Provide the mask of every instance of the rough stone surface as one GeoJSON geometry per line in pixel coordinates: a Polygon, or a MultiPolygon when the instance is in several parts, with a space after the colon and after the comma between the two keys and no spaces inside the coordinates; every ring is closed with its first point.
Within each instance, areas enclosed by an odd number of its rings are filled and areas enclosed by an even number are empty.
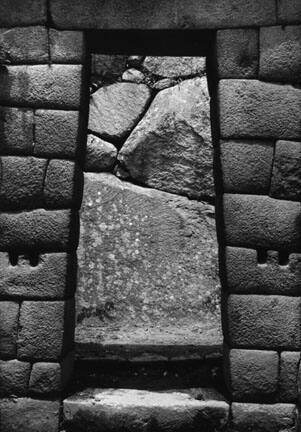
{"type": "Polygon", "coordinates": [[[128,69],[122,74],[122,80],[125,81],[137,83],[142,83],[145,77],[144,74],[140,71],[136,69],[132,68],[128,69]]]}
{"type": "Polygon", "coordinates": [[[266,349],[282,349],[297,350],[301,348],[301,301],[300,297],[252,295],[230,295],[227,302],[227,309],[226,337],[231,347],[243,347],[266,349]]]}
{"type": "Polygon", "coordinates": [[[280,359],[280,369],[279,386],[280,400],[284,402],[296,402],[298,395],[298,375],[300,360],[300,352],[282,352],[280,359]]]}
{"type": "Polygon", "coordinates": [[[225,194],[223,210],[224,210],[225,240],[227,245],[254,248],[262,248],[274,250],[289,250],[292,252],[299,252],[301,248],[301,232],[300,228],[301,208],[301,204],[296,202],[290,201],[277,200],[266,196],[225,194]]]}
{"type": "Polygon", "coordinates": [[[26,155],[32,153],[33,145],[33,112],[29,109],[20,108],[0,107],[0,154],[22,154],[26,155]]]}
{"type": "Polygon", "coordinates": [[[151,187],[196,198],[214,195],[213,180],[213,160],[211,139],[209,99],[206,76],[183,81],[177,86],[161,91],[155,98],[146,114],[130,135],[119,153],[118,159],[127,170],[132,178],[151,187]]]}
{"type": "Polygon", "coordinates": [[[271,184],[271,188],[270,195],[275,198],[287,199],[301,201],[301,142],[277,141],[276,143],[274,160],[271,184]]]}
{"type": "Polygon", "coordinates": [[[30,374],[31,367],[30,363],[22,362],[16,360],[4,361],[0,360],[0,396],[23,396],[27,394],[29,378],[30,374]]]}
{"type": "Polygon", "coordinates": [[[36,400],[28,398],[19,398],[17,399],[2,399],[0,402],[0,428],[1,432],[57,432],[59,427],[60,402],[56,401],[36,400]]]}
{"type": "Polygon", "coordinates": [[[115,164],[117,156],[117,151],[116,147],[112,144],[97,137],[89,133],[87,140],[86,158],[85,161],[84,170],[89,172],[95,172],[108,171],[112,170],[115,164]]]}
{"type": "Polygon", "coordinates": [[[92,52],[91,59],[91,70],[92,76],[96,76],[104,79],[109,81],[117,78],[121,75],[126,67],[127,56],[119,55],[113,55],[93,54],[92,52]]]}
{"type": "Polygon", "coordinates": [[[259,75],[260,79],[271,81],[294,82],[301,81],[301,26],[277,26],[273,27],[260,28],[260,64],[259,75]]]}
{"type": "Polygon", "coordinates": [[[50,360],[56,360],[62,356],[72,348],[74,327],[74,300],[68,300],[66,301],[34,301],[24,301],[21,306],[20,315],[20,327],[18,335],[17,350],[19,359],[50,360]]]}
{"type": "Polygon", "coordinates": [[[25,299],[63,299],[74,293],[76,284],[76,255],[72,254],[58,253],[37,255],[37,262],[34,263],[35,255],[19,255],[16,265],[11,264],[9,258],[9,254],[5,252],[0,252],[0,297],[6,298],[8,297],[17,298],[21,297],[25,299]]]}
{"type": "Polygon", "coordinates": [[[221,136],[225,138],[282,138],[293,139],[301,137],[301,125],[300,121],[301,111],[301,89],[295,88],[289,85],[282,85],[271,83],[267,83],[255,80],[236,80],[221,80],[219,86],[220,122],[221,136]]]}
{"type": "Polygon", "coordinates": [[[153,84],[152,88],[159,91],[175,85],[177,84],[177,81],[173,79],[168,78],[164,78],[157,81],[153,84]]]}
{"type": "Polygon", "coordinates": [[[28,209],[41,207],[43,203],[43,189],[44,177],[46,170],[46,160],[29,157],[8,156],[0,158],[0,210],[7,210],[28,209]]]}
{"type": "Polygon", "coordinates": [[[141,390],[115,389],[102,390],[96,389],[87,395],[77,394],[64,400],[64,414],[67,430],[79,429],[88,424],[96,432],[103,430],[109,430],[113,432],[117,432],[121,429],[125,432],[142,432],[149,429],[153,432],[173,431],[178,432],[182,431],[193,432],[201,430],[222,430],[228,419],[228,404],[223,401],[198,401],[188,394],[177,392],[166,393],[162,392],[153,392],[141,390]]]}
{"type": "Polygon", "coordinates": [[[78,252],[79,260],[79,270],[77,296],[78,310],[77,341],[81,342],[94,341],[95,343],[172,344],[180,344],[215,345],[221,343],[219,297],[220,288],[217,273],[217,250],[214,211],[213,206],[151,189],[147,189],[123,182],[109,174],[86,173],[83,203],[81,210],[81,238],[78,252]]]}
{"type": "Polygon", "coordinates": [[[0,9],[0,26],[5,27],[23,26],[30,25],[42,24],[46,23],[47,17],[47,0],[14,0],[12,3],[12,0],[1,0],[0,9]]]}
{"type": "Polygon", "coordinates": [[[16,344],[18,321],[19,309],[19,305],[17,302],[9,301],[1,301],[0,304],[0,354],[2,358],[14,357],[16,353],[16,344]]]}
{"type": "Polygon", "coordinates": [[[35,138],[34,153],[36,156],[47,157],[69,158],[74,159],[82,144],[82,139],[80,129],[80,112],[76,111],[50,110],[36,110],[35,115],[35,138]]]}
{"type": "Polygon", "coordinates": [[[225,251],[225,261],[226,281],[227,289],[231,292],[245,294],[273,294],[296,295],[300,295],[301,254],[288,254],[285,258],[283,263],[278,251],[268,251],[264,262],[260,261],[257,250],[232,247],[227,247],[225,251]]]}
{"type": "Polygon", "coordinates": [[[74,31],[59,31],[55,29],[49,29],[50,56],[51,62],[56,63],[84,63],[85,59],[85,41],[84,32],[74,31]]]}
{"type": "Polygon", "coordinates": [[[245,141],[241,140],[233,141],[221,141],[220,146],[221,164],[224,192],[248,194],[268,194],[270,186],[273,159],[274,155],[274,146],[273,142],[259,141],[245,141]]]}
{"type": "Polygon", "coordinates": [[[40,107],[51,108],[65,108],[76,109],[80,107],[81,101],[82,73],[82,67],[79,65],[43,65],[28,65],[8,66],[0,69],[0,103],[10,104],[18,106],[40,107]]]}
{"type": "Polygon", "coordinates": [[[150,99],[150,89],[144,84],[127,83],[123,82],[110,85],[106,87],[102,87],[91,96],[90,103],[89,122],[88,127],[91,131],[99,134],[102,138],[110,140],[116,140],[124,138],[130,133],[144,112],[150,99]]]}
{"type": "Polygon", "coordinates": [[[76,250],[78,238],[78,217],[77,213],[68,210],[48,211],[41,209],[28,212],[16,213],[0,213],[0,251],[5,251],[15,249],[22,253],[22,251],[37,250],[44,252],[56,252],[76,250]]]}
{"type": "Polygon", "coordinates": [[[278,22],[279,22],[283,24],[291,23],[295,23],[301,22],[301,5],[299,1],[297,0],[278,0],[278,22]]]}
{"type": "Polygon", "coordinates": [[[259,57],[258,48],[258,29],[227,29],[217,31],[216,50],[217,48],[217,71],[219,78],[257,78],[259,57]]]}
{"type": "Polygon", "coordinates": [[[170,56],[164,57],[165,56],[154,57],[148,56],[144,59],[143,66],[149,73],[159,76],[168,78],[183,77],[187,77],[195,75],[202,75],[205,73],[206,63],[206,57],[174,57],[170,56]]]}

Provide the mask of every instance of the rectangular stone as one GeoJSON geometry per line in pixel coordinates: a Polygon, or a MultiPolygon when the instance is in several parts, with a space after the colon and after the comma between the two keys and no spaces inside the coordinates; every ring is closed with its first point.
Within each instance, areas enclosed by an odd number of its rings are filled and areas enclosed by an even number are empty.
{"type": "Polygon", "coordinates": [[[301,23],[301,2],[298,0],[278,0],[277,21],[282,24],[295,23],[301,23]]]}
{"type": "Polygon", "coordinates": [[[49,30],[50,58],[52,63],[69,63],[73,64],[80,63],[84,63],[85,59],[86,50],[85,43],[85,36],[84,32],[78,31],[60,31],[52,28],[49,30]]]}
{"type": "Polygon", "coordinates": [[[33,146],[33,113],[32,109],[20,108],[0,107],[0,154],[7,155],[11,154],[12,155],[27,155],[32,154],[33,146]]]}
{"type": "Polygon", "coordinates": [[[28,389],[29,376],[30,378],[31,364],[28,362],[21,362],[17,360],[12,360],[6,361],[0,360],[0,396],[26,396],[28,389]]]}
{"type": "Polygon", "coordinates": [[[267,296],[263,295],[233,295],[228,296],[226,311],[227,311],[226,322],[224,328],[226,340],[231,347],[240,348],[269,349],[298,350],[301,348],[301,297],[276,296],[272,295],[267,296]]]}
{"type": "Polygon", "coordinates": [[[256,249],[261,248],[273,250],[284,250],[292,252],[299,252],[301,249],[301,233],[300,229],[301,207],[301,203],[291,201],[277,200],[266,196],[250,195],[224,194],[223,203],[225,233],[225,239],[226,245],[251,248],[256,249]]]}
{"type": "Polygon", "coordinates": [[[280,359],[280,367],[279,386],[280,400],[283,402],[296,402],[298,397],[298,376],[300,361],[300,352],[282,352],[280,359]]]}
{"type": "Polygon", "coordinates": [[[0,26],[5,27],[10,27],[32,25],[42,24],[46,23],[47,17],[47,0],[1,0],[0,5],[0,26]]]}
{"type": "Polygon", "coordinates": [[[16,354],[16,343],[18,327],[19,307],[19,303],[11,301],[0,301],[0,358],[13,358],[16,354]]]}
{"type": "Polygon", "coordinates": [[[226,138],[282,138],[293,139],[301,137],[301,90],[292,86],[261,82],[262,81],[240,79],[242,80],[220,80],[219,87],[220,123],[221,137],[226,138]]]}

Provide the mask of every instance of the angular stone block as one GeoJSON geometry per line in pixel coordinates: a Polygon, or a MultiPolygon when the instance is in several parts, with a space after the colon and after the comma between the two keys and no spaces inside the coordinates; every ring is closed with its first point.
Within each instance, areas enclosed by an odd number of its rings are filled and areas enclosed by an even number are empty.
{"type": "Polygon", "coordinates": [[[37,255],[20,255],[15,266],[11,264],[9,258],[9,254],[4,252],[0,252],[0,297],[6,298],[9,297],[14,298],[35,299],[63,299],[73,294],[76,286],[76,255],[72,254],[58,253],[37,255]]]}
{"type": "Polygon", "coordinates": [[[18,325],[19,307],[19,303],[11,301],[1,301],[0,304],[0,356],[3,358],[10,357],[14,357],[16,353],[16,344],[18,325]]]}
{"type": "Polygon", "coordinates": [[[79,108],[81,103],[82,83],[82,65],[57,65],[30,65],[6,66],[0,70],[0,102],[7,104],[19,106],[54,108],[66,108],[75,109],[79,108]]]}
{"type": "Polygon", "coordinates": [[[1,0],[0,9],[0,26],[5,27],[10,27],[32,25],[42,24],[46,23],[47,17],[47,0],[1,0]]]}
{"type": "Polygon", "coordinates": [[[227,301],[226,311],[227,311],[225,331],[226,339],[231,347],[243,348],[276,349],[280,349],[297,350],[301,348],[301,298],[299,297],[252,295],[230,295],[227,301]]]}
{"type": "Polygon", "coordinates": [[[301,254],[290,254],[285,257],[288,261],[282,262],[281,257],[277,251],[267,251],[264,263],[256,250],[250,249],[231,247],[226,247],[225,252],[225,273],[227,290],[233,293],[248,294],[270,294],[301,295],[300,283],[301,265],[301,254]]]}
{"type": "Polygon", "coordinates": [[[224,192],[248,194],[268,194],[269,190],[274,152],[274,142],[258,141],[230,140],[232,141],[221,141],[220,146],[220,153],[223,185],[224,192]]]}
{"type": "Polygon", "coordinates": [[[300,352],[282,352],[280,358],[280,365],[279,388],[279,394],[281,402],[296,402],[298,395],[298,375],[300,360],[300,352]]]}
{"type": "Polygon", "coordinates": [[[20,108],[0,107],[0,154],[16,154],[25,155],[32,154],[33,146],[33,111],[25,108],[20,108]]]}
{"type": "Polygon", "coordinates": [[[258,43],[259,38],[257,29],[226,29],[226,30],[217,30],[216,48],[217,64],[217,71],[219,78],[256,78],[258,73],[258,64],[259,60],[258,43]]]}
{"type": "Polygon", "coordinates": [[[31,367],[31,364],[26,362],[21,362],[17,360],[4,361],[0,360],[0,396],[23,396],[27,394],[28,389],[28,385],[31,367]]]}
{"type": "Polygon", "coordinates": [[[18,334],[17,351],[19,359],[50,360],[57,360],[72,349],[73,344],[74,322],[74,300],[69,300],[65,301],[24,301],[21,306],[20,315],[20,329],[18,334]]]}
{"type": "Polygon", "coordinates": [[[225,241],[227,245],[231,246],[248,247],[256,249],[261,248],[275,250],[285,250],[298,253],[301,249],[301,203],[290,201],[277,200],[266,196],[225,194],[223,209],[224,213],[225,241]]]}
{"type": "Polygon", "coordinates": [[[299,0],[278,0],[278,6],[277,21],[282,24],[293,23],[301,23],[301,5],[299,0]]]}
{"type": "Polygon", "coordinates": [[[81,146],[82,138],[81,139],[80,111],[48,110],[36,110],[35,115],[35,136],[34,155],[44,157],[48,157],[53,158],[57,157],[61,158],[74,159],[81,146]]]}
{"type": "Polygon", "coordinates": [[[111,171],[116,163],[117,152],[117,148],[112,144],[101,139],[91,134],[89,134],[87,139],[87,143],[85,163],[84,170],[90,172],[94,172],[111,171]]]}
{"type": "Polygon", "coordinates": [[[256,80],[220,80],[219,88],[220,122],[221,136],[224,138],[282,138],[293,139],[301,137],[301,90],[292,86],[261,82],[256,80]]]}
{"type": "Polygon", "coordinates": [[[85,59],[86,50],[85,49],[85,37],[84,32],[76,31],[61,31],[51,28],[49,31],[50,53],[50,58],[51,62],[56,63],[72,63],[70,64],[84,63],[85,59]]]}

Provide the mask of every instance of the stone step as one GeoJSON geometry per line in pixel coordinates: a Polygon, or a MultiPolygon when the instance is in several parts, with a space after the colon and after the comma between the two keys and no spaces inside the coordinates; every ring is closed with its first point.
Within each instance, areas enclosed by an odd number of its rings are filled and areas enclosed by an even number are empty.
{"type": "Polygon", "coordinates": [[[228,422],[229,406],[225,399],[214,390],[202,389],[177,390],[160,392],[132,389],[88,389],[83,392],[73,394],[63,401],[64,427],[66,432],[213,432],[224,431],[228,422]]]}

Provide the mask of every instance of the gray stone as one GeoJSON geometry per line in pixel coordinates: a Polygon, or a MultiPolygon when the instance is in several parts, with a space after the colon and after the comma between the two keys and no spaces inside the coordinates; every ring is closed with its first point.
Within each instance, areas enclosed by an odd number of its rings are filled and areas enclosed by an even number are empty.
{"type": "Polygon", "coordinates": [[[301,21],[301,5],[299,1],[300,0],[278,0],[278,11],[277,9],[278,15],[277,13],[278,22],[287,25],[287,23],[300,23],[301,21]]]}
{"type": "Polygon", "coordinates": [[[150,57],[149,56],[144,59],[143,66],[147,71],[149,73],[159,76],[169,78],[187,77],[195,75],[204,75],[206,67],[206,57],[183,57],[185,56],[177,57],[168,56],[150,57]]]}
{"type": "Polygon", "coordinates": [[[47,0],[14,0],[13,2],[10,0],[1,0],[0,9],[0,26],[5,27],[12,27],[21,26],[42,24],[46,24],[47,16],[47,0]]]}
{"type": "Polygon", "coordinates": [[[0,352],[2,358],[11,357],[9,358],[15,357],[16,353],[16,342],[18,326],[19,306],[18,302],[8,301],[1,301],[0,304],[0,352]]]}
{"type": "Polygon", "coordinates": [[[155,82],[152,87],[154,89],[159,91],[169,87],[171,87],[177,84],[177,81],[169,78],[165,78],[155,82]]]}
{"type": "Polygon", "coordinates": [[[84,170],[92,172],[111,171],[113,168],[116,161],[117,155],[117,151],[116,147],[112,144],[97,137],[95,135],[89,134],[87,140],[86,158],[85,161],[84,170]]]}
{"type": "Polygon", "coordinates": [[[109,80],[116,79],[121,76],[123,72],[126,68],[127,57],[123,55],[111,55],[95,54],[91,54],[91,70],[92,76],[100,77],[109,80]]]}
{"type": "Polygon", "coordinates": [[[33,148],[33,110],[22,108],[0,107],[0,153],[5,155],[14,154],[27,155],[32,154],[33,148]]]}
{"type": "Polygon", "coordinates": [[[90,103],[89,122],[88,127],[90,131],[95,132],[105,139],[111,140],[122,139],[128,135],[142,116],[146,108],[151,96],[149,88],[145,84],[125,83],[117,83],[106,87],[102,87],[91,96],[90,103]]]}
{"type": "Polygon", "coordinates": [[[151,187],[195,198],[214,195],[213,180],[213,161],[211,137],[209,99],[206,77],[186,80],[174,87],[159,92],[153,101],[147,113],[129,136],[118,155],[118,159],[127,170],[132,178],[151,187]]]}
{"type": "Polygon", "coordinates": [[[137,83],[142,83],[145,77],[143,73],[137,69],[131,68],[132,69],[127,69],[122,75],[122,80],[125,81],[137,83]]]}
{"type": "Polygon", "coordinates": [[[127,60],[127,64],[128,66],[136,68],[141,66],[142,62],[143,62],[144,56],[134,55],[130,56],[129,56],[127,60]]]}
{"type": "Polygon", "coordinates": [[[300,360],[300,352],[282,352],[280,358],[280,367],[279,386],[280,400],[283,402],[296,402],[298,395],[298,376],[300,360]]]}
{"type": "Polygon", "coordinates": [[[61,31],[51,28],[49,30],[50,58],[52,63],[84,63],[85,59],[86,50],[85,49],[85,37],[84,32],[76,31],[61,31]]]}
{"type": "Polygon", "coordinates": [[[26,362],[21,362],[17,360],[4,361],[0,360],[0,396],[23,396],[27,394],[30,372],[31,368],[31,364],[26,362]]]}

